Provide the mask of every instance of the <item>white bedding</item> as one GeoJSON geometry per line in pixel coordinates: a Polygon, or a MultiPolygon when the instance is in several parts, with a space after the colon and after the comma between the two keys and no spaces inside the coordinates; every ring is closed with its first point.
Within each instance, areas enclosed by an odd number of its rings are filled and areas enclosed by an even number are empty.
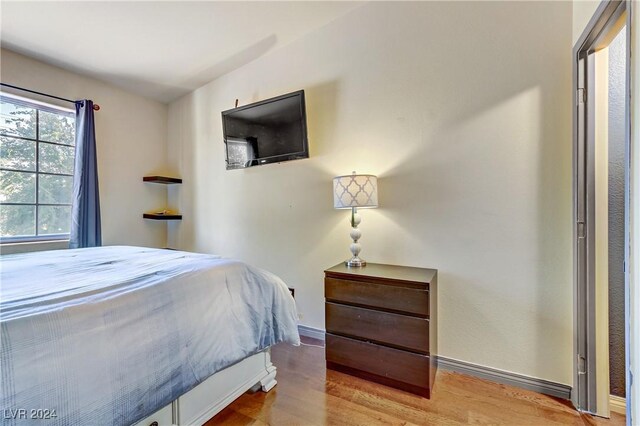
{"type": "Polygon", "coordinates": [[[0,405],[3,426],[30,422],[50,425],[63,424],[131,424],[166,405],[216,372],[278,342],[299,343],[295,305],[285,284],[275,275],[240,262],[215,256],[176,251],[121,246],[8,255],[0,257],[1,386],[0,405]],[[46,423],[37,418],[49,414],[46,423]]]}

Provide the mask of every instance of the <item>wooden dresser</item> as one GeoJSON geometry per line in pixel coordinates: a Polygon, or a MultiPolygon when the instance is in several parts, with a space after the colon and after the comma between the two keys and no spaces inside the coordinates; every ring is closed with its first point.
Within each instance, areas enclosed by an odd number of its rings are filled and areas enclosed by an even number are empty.
{"type": "Polygon", "coordinates": [[[369,263],[362,268],[350,268],[341,263],[325,271],[326,357],[327,368],[336,370],[407,391],[429,398],[433,387],[437,364],[437,270],[369,263]]]}

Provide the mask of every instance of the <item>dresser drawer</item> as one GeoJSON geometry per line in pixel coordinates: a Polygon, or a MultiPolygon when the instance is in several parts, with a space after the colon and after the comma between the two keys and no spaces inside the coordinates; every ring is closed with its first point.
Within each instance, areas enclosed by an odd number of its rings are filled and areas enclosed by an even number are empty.
{"type": "Polygon", "coordinates": [[[326,326],[327,332],[345,335],[389,345],[425,354],[429,354],[429,320],[420,318],[356,307],[327,302],[325,306],[326,312],[326,326]]]}
{"type": "Polygon", "coordinates": [[[403,388],[410,391],[428,396],[428,391],[424,392],[416,389],[407,388],[401,384],[407,384],[411,387],[426,389],[430,388],[430,357],[387,347],[334,335],[326,333],[326,361],[330,367],[340,370],[339,366],[345,367],[374,375],[378,377],[401,383],[384,382],[391,386],[403,388]]]}
{"type": "Polygon", "coordinates": [[[331,278],[327,277],[325,280],[325,296],[327,300],[349,303],[365,306],[390,310],[426,317],[429,315],[429,293],[427,289],[412,288],[396,285],[388,285],[365,282],[331,278]]]}

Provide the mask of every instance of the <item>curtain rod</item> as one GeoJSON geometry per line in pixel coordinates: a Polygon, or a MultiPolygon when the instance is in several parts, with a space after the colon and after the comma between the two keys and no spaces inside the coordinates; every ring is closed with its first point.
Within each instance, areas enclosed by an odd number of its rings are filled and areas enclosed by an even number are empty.
{"type": "MultiPolygon", "coordinates": [[[[0,86],[9,87],[14,89],[31,93],[51,98],[73,103],[82,102],[80,101],[76,101],[56,96],[24,88],[5,83],[0,83],[0,86]]],[[[100,110],[100,106],[94,103],[93,108],[96,112],[100,110]]]]}

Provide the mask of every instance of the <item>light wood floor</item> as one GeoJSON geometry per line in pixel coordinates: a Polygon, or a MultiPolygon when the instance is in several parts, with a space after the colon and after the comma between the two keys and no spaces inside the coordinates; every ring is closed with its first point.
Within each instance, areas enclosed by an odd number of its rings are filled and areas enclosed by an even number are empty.
{"type": "MultiPolygon", "coordinates": [[[[243,395],[208,422],[207,426],[222,424],[235,425],[446,425],[473,424],[538,425],[624,425],[624,416],[616,414],[609,420],[578,414],[567,402],[548,396],[455,373],[439,370],[437,376],[432,399],[428,400],[404,392],[356,378],[348,375],[325,369],[324,348],[307,346],[294,347],[282,344],[272,348],[272,359],[277,368],[277,386],[268,393],[259,392],[243,395]]],[[[323,343],[305,338],[304,343],[320,345],[323,343]]]]}

